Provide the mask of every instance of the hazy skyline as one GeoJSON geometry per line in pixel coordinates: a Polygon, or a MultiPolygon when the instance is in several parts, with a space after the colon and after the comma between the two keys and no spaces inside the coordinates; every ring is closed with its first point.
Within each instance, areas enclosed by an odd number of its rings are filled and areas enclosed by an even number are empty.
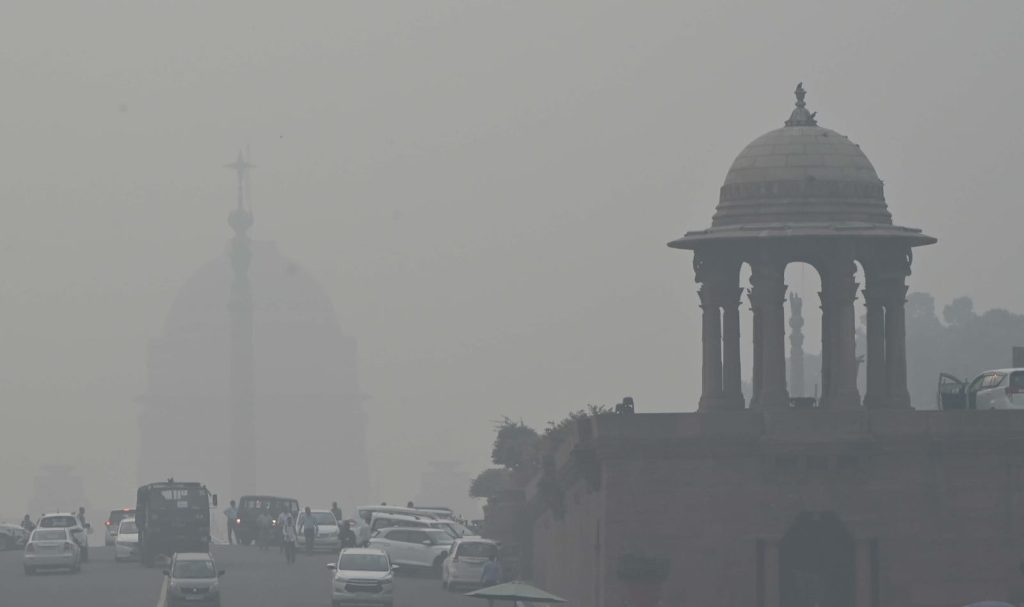
{"type": "MultiPolygon", "coordinates": [[[[1022,80],[1024,5],[1018,2],[872,2],[832,8],[816,4],[583,2],[218,3],[6,2],[0,24],[0,68],[5,94],[0,106],[0,203],[5,211],[0,230],[0,380],[5,406],[0,456],[0,513],[17,515],[30,497],[32,476],[41,464],[74,462],[96,507],[133,499],[135,461],[122,437],[135,435],[148,340],[158,335],[173,296],[199,266],[224,252],[235,177],[222,167],[247,145],[252,151],[255,238],[274,241],[330,293],[344,332],[358,340],[360,384],[369,396],[369,458],[376,499],[412,499],[428,460],[460,460],[470,474],[488,464],[492,422],[505,414],[539,427],[589,403],[606,404],[632,394],[643,412],[693,410],[699,390],[699,319],[690,255],[666,248],[667,241],[709,224],[728,165],[747,143],[787,119],[798,80],[819,122],[860,144],[882,178],[896,224],[920,227],[940,241],[917,252],[910,289],[933,293],[940,304],[970,294],[981,311],[995,306],[1020,311],[1024,287],[1005,267],[1021,250],[1022,80]]],[[[789,282],[810,303],[815,289],[789,282]]],[[[811,327],[805,348],[817,352],[811,327]]]]}

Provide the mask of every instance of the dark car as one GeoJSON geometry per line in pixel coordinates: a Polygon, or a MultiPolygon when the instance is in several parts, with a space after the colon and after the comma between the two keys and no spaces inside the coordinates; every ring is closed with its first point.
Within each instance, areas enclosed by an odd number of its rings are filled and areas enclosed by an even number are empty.
{"type": "Polygon", "coordinates": [[[256,540],[259,534],[258,517],[265,512],[270,517],[272,528],[271,539],[272,543],[281,543],[281,530],[277,521],[278,515],[282,512],[289,512],[295,515],[299,512],[299,501],[293,498],[264,495],[248,495],[240,497],[238,505],[235,534],[239,543],[247,545],[256,540]]]}

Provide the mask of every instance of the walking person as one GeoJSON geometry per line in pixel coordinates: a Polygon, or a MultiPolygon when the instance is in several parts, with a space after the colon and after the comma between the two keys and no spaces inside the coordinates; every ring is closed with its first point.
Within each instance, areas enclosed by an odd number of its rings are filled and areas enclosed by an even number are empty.
{"type": "Polygon", "coordinates": [[[302,529],[305,541],[305,549],[307,556],[313,553],[314,542],[318,532],[318,525],[311,512],[311,508],[306,505],[303,520],[302,529]]]}
{"type": "Polygon", "coordinates": [[[34,523],[32,522],[29,514],[26,514],[21,522],[21,527],[25,530],[29,532],[33,531],[36,527],[34,523]]]}
{"type": "Polygon", "coordinates": [[[285,554],[287,564],[295,564],[297,535],[295,526],[295,522],[289,512],[284,512],[279,519],[279,523],[282,531],[282,544],[285,554]]]}
{"type": "Polygon", "coordinates": [[[332,502],[332,506],[330,510],[339,524],[340,525],[343,519],[343,514],[341,509],[336,501],[332,502]]]}
{"type": "Polygon", "coordinates": [[[223,511],[227,520],[227,536],[229,545],[234,543],[237,541],[236,534],[236,530],[238,511],[235,500],[231,500],[229,506],[223,511]]]}
{"type": "MultiPolygon", "coordinates": [[[[501,567],[497,560],[496,555],[492,554],[487,562],[484,564],[481,577],[481,583],[483,587],[493,586],[501,583],[503,575],[501,567]]],[[[493,599],[489,599],[489,607],[493,607],[494,603],[493,599]]]]}

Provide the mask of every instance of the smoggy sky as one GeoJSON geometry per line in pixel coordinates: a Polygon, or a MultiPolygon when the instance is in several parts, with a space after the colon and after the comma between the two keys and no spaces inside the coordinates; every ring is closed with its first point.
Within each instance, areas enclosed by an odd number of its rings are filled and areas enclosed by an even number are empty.
{"type": "MultiPolygon", "coordinates": [[[[1023,309],[1024,283],[1012,269],[1022,250],[1021,168],[1024,164],[1023,2],[800,3],[539,1],[535,2],[240,2],[5,2],[0,12],[0,340],[2,514],[18,514],[30,497],[32,477],[43,463],[74,461],[95,504],[129,502],[135,485],[137,397],[145,391],[145,348],[160,331],[172,297],[198,265],[223,253],[235,180],[222,166],[248,145],[253,159],[254,237],[272,241],[319,280],[332,297],[343,328],[359,341],[361,386],[369,396],[371,472],[378,499],[403,500],[415,494],[426,459],[458,459],[470,473],[488,464],[492,422],[505,414],[540,426],[588,403],[613,403],[630,393],[641,411],[692,410],[699,390],[699,317],[689,255],[664,246],[687,230],[708,226],[726,168],[745,144],[788,118],[796,83],[803,80],[818,121],[859,143],[881,175],[896,223],[925,228],[940,244],[917,251],[911,289],[931,291],[941,303],[968,293],[980,308],[1023,309]]],[[[790,284],[810,299],[817,286],[790,273],[790,284]]]]}

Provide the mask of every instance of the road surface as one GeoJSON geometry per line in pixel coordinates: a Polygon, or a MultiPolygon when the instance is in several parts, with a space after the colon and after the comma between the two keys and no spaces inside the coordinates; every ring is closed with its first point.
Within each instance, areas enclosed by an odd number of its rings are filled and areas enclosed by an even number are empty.
{"type": "MultiPolygon", "coordinates": [[[[91,547],[89,560],[78,574],[59,572],[25,576],[22,567],[22,553],[18,551],[0,552],[0,604],[4,607],[55,607],[60,606],[89,607],[164,607],[160,602],[164,581],[161,565],[149,570],[136,563],[114,563],[112,548],[91,547]]],[[[214,546],[213,551],[218,567],[227,570],[222,582],[223,607],[330,607],[330,574],[325,566],[332,554],[300,555],[296,564],[289,567],[276,547],[263,552],[252,546],[214,546]]],[[[430,575],[401,572],[395,580],[396,607],[487,607],[485,602],[446,592],[440,587],[440,580],[430,575]]]]}

